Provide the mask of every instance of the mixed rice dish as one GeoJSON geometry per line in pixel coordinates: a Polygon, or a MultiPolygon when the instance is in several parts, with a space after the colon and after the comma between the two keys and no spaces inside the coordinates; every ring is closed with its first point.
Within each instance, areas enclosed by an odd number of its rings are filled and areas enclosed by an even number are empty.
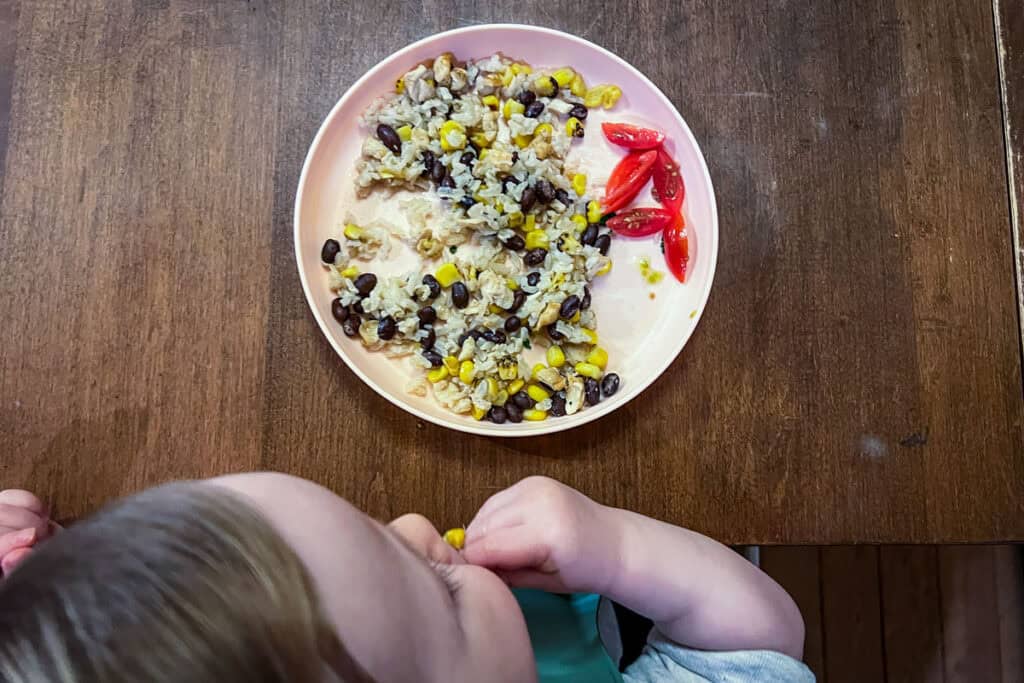
{"type": "Polygon", "coordinates": [[[406,390],[417,396],[430,396],[451,412],[497,423],[544,420],[576,413],[617,392],[620,381],[599,341],[597,316],[591,307],[593,282],[610,271],[612,232],[605,226],[600,203],[588,195],[586,171],[565,163],[570,150],[585,134],[588,110],[613,107],[622,92],[614,85],[587,86],[573,68],[537,69],[499,54],[463,63],[447,52],[410,70],[397,80],[394,92],[378,100],[364,114],[365,139],[354,177],[358,196],[407,190],[397,201],[411,228],[399,230],[383,223],[343,221],[336,239],[328,239],[320,252],[334,295],[331,314],[347,336],[359,339],[368,350],[409,361],[412,373],[406,390]],[[420,257],[421,269],[387,278],[364,270],[358,263],[387,258],[393,239],[406,242],[420,257]],[[545,349],[545,363],[530,365],[523,354],[528,349],[545,349]]]}

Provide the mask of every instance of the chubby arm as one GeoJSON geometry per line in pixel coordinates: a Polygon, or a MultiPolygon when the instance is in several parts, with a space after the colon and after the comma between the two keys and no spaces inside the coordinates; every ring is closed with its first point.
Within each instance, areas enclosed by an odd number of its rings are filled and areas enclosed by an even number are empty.
{"type": "Polygon", "coordinates": [[[709,650],[773,650],[800,659],[805,629],[799,611],[788,594],[772,579],[725,546],[694,532],[627,511],[600,505],[578,492],[551,479],[531,477],[490,498],[467,529],[465,560],[499,571],[511,585],[563,592],[597,592],[651,619],[665,636],[688,647],[709,650]]]}

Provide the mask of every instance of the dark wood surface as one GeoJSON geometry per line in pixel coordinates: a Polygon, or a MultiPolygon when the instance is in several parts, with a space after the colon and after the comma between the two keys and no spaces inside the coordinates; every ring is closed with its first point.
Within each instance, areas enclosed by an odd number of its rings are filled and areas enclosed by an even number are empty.
{"type": "Polygon", "coordinates": [[[835,548],[775,546],[761,550],[761,567],[792,594],[800,608],[806,625],[805,661],[821,683],[861,682],[903,683],[1024,683],[1024,550],[1019,546],[870,546],[835,548]]]}
{"type": "Polygon", "coordinates": [[[166,479],[261,468],[287,471],[322,482],[380,518],[420,510],[442,527],[467,521],[486,496],[528,474],[552,475],[604,501],[677,522],[732,542],[799,543],[1024,540],[1024,401],[1003,114],[994,11],[1019,19],[1019,12],[978,1],[875,0],[860,3],[580,2],[524,0],[513,8],[470,3],[195,0],[0,0],[0,349],[0,484],[38,489],[65,518],[83,515],[110,498],[166,479]],[[303,299],[293,259],[291,222],[295,185],[308,144],[332,104],[361,73],[404,44],[438,30],[488,21],[525,21],[574,32],[616,52],[648,74],[676,103],[704,148],[721,208],[721,249],[715,287],[700,327],[677,362],[641,398],[597,424],[550,438],[506,442],[466,436],[418,422],[380,398],[343,367],[319,333],[303,299]]]}

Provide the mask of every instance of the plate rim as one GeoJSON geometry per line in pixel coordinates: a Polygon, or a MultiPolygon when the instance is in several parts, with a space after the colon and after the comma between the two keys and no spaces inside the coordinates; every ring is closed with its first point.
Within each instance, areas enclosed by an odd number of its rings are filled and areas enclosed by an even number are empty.
{"type": "Polygon", "coordinates": [[[297,268],[306,302],[324,337],[346,365],[361,381],[394,406],[421,419],[444,428],[485,437],[519,438],[545,435],[579,428],[623,407],[635,399],[657,381],[680,355],[697,328],[708,302],[716,273],[719,247],[719,220],[716,194],[703,149],[678,109],[659,87],[635,66],[611,51],[584,38],[548,27],[517,23],[488,23],[454,28],[429,35],[406,45],[389,54],[360,76],[339,98],[320,125],[307,151],[299,178],[294,202],[292,234],[297,268]],[[556,419],[518,426],[513,430],[492,429],[487,422],[467,419],[446,421],[414,406],[402,403],[369,378],[348,356],[327,329],[326,321],[315,306],[309,280],[303,266],[299,239],[300,215],[308,173],[313,159],[328,129],[347,101],[368,80],[402,55],[426,43],[450,38],[464,34],[499,30],[528,31],[569,40],[596,51],[617,62],[650,88],[675,114],[686,136],[698,152],[701,173],[710,191],[711,243],[705,250],[711,260],[706,284],[700,295],[693,324],[687,333],[681,336],[675,348],[655,370],[650,380],[640,387],[634,389],[619,403],[594,406],[582,412],[579,419],[573,421],[556,419]]]}

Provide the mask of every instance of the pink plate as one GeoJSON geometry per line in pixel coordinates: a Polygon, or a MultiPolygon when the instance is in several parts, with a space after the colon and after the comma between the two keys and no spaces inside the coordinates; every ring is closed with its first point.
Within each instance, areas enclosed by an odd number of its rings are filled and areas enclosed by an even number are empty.
{"type": "MultiPolygon", "coordinates": [[[[387,400],[422,419],[460,431],[489,436],[533,436],[577,427],[607,414],[634,398],[657,378],[679,354],[698,323],[712,285],[718,250],[718,218],[712,183],[702,153],[687,124],[665,95],[642,73],[612,53],[581,38],[550,29],[523,25],[478,25],[429,36],[393,54],[359,79],[340,99],[321,126],[309,150],[298,185],[294,218],[294,234],[298,269],[307,300],[324,335],[351,370],[387,400]],[[615,263],[611,273],[596,280],[592,289],[601,345],[609,351],[609,368],[622,378],[618,394],[571,416],[536,422],[498,425],[450,413],[428,397],[411,396],[404,390],[410,374],[406,364],[366,350],[357,341],[346,338],[329,311],[332,298],[319,254],[324,241],[339,234],[345,214],[352,213],[360,220],[372,218],[384,208],[379,200],[355,200],[353,184],[354,169],[365,132],[359,128],[360,115],[374,99],[393,91],[395,80],[414,64],[447,51],[461,59],[480,58],[498,52],[539,67],[571,66],[583,74],[588,84],[611,83],[621,87],[623,96],[613,111],[592,110],[586,122],[586,137],[570,157],[588,176],[589,193],[600,197],[603,185],[622,151],[607,143],[600,132],[600,121],[622,121],[659,128],[667,134],[666,146],[679,163],[687,189],[684,210],[689,232],[690,266],[687,283],[679,284],[667,272],[657,236],[634,240],[615,238],[610,255],[615,263]],[[653,286],[640,273],[639,262],[643,258],[667,276],[653,286]]],[[[377,273],[399,273],[410,268],[412,256],[398,251],[390,260],[373,265],[377,273]]],[[[635,203],[654,205],[648,190],[635,203]]]]}

